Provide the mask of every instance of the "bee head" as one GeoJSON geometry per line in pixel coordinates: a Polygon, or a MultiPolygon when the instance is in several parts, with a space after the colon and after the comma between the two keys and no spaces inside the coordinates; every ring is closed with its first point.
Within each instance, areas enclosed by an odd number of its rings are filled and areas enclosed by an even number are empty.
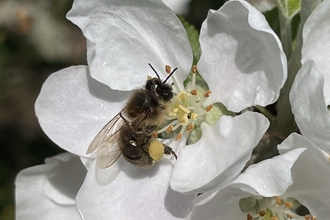
{"type": "Polygon", "coordinates": [[[151,91],[155,90],[157,95],[159,96],[159,98],[165,101],[170,101],[173,97],[172,86],[168,84],[166,84],[167,81],[177,69],[177,68],[174,69],[163,82],[161,80],[157,72],[152,66],[152,65],[148,63],[149,67],[150,66],[157,76],[157,78],[154,78],[147,80],[146,87],[147,90],[151,91]]]}

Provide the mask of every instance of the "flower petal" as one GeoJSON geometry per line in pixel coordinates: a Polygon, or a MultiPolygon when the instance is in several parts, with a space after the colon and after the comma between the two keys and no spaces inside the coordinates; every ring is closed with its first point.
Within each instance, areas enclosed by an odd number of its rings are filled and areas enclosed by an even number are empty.
{"type": "Polygon", "coordinates": [[[294,133],[289,136],[279,147],[281,153],[285,152],[289,149],[303,147],[308,149],[304,152],[303,152],[292,168],[293,185],[287,190],[286,195],[296,198],[301,203],[307,208],[316,219],[328,219],[330,215],[330,193],[329,189],[330,181],[330,173],[329,154],[326,154],[311,142],[302,136],[294,133]]]}
{"type": "Polygon", "coordinates": [[[269,125],[269,121],[262,115],[257,113],[248,112],[236,117],[222,116],[218,122],[213,126],[202,123],[202,138],[194,144],[183,147],[179,153],[178,159],[174,168],[170,184],[172,189],[179,192],[188,192],[192,191],[199,192],[204,192],[213,188],[220,184],[221,185],[225,184],[239,174],[250,157],[253,149],[258,143],[269,125]]]}
{"type": "Polygon", "coordinates": [[[284,194],[293,181],[291,176],[292,174],[291,169],[294,164],[299,157],[306,149],[304,148],[299,148],[288,152],[282,155],[274,157],[270,159],[265,160],[253,165],[249,166],[247,170],[238,176],[233,182],[230,186],[237,188],[255,195],[261,195],[265,197],[269,197],[278,196],[284,194]]]}
{"type": "Polygon", "coordinates": [[[140,86],[144,83],[148,75],[154,76],[153,72],[147,64],[150,63],[164,79],[166,76],[164,69],[165,65],[169,65],[173,68],[178,67],[178,71],[175,75],[179,82],[183,82],[189,73],[192,63],[192,51],[185,31],[181,23],[175,14],[160,0],[123,0],[119,1],[111,0],[100,0],[96,1],[82,0],[75,0],[72,8],[67,15],[68,19],[80,27],[84,35],[88,40],[88,63],[92,77],[116,90],[131,90],[135,87],[140,86]]]}
{"type": "Polygon", "coordinates": [[[45,133],[57,144],[68,151],[81,156],[86,156],[87,149],[90,143],[93,138],[109,120],[123,108],[125,102],[131,93],[114,91],[92,79],[88,75],[86,66],[79,66],[64,69],[51,75],[45,82],[37,99],[35,104],[36,114],[40,124],[45,133]]]}
{"type": "MultiPolygon", "coordinates": [[[[188,195],[184,195],[171,190],[168,183],[172,169],[172,165],[168,164],[163,160],[152,167],[148,169],[142,169],[129,163],[121,157],[117,162],[121,170],[116,179],[109,184],[105,185],[100,185],[96,182],[95,177],[97,168],[94,160],[89,170],[84,183],[81,188],[77,196],[77,206],[85,219],[147,219],[175,219],[185,217],[190,209],[192,200],[196,195],[192,194],[188,195]]],[[[112,170],[112,167],[107,168],[112,170]]]]}
{"type": "Polygon", "coordinates": [[[224,190],[216,191],[212,198],[208,198],[210,193],[205,193],[197,197],[196,200],[198,203],[193,209],[188,219],[193,220],[198,220],[205,219],[209,220],[230,219],[246,219],[246,214],[240,211],[239,201],[242,197],[238,194],[239,190],[231,188],[225,188],[224,190]]]}
{"type": "Polygon", "coordinates": [[[322,2],[313,12],[306,21],[303,30],[303,35],[302,58],[302,63],[303,63],[310,59],[314,60],[317,71],[323,75],[325,83],[324,91],[326,100],[329,105],[330,101],[330,65],[329,67],[330,59],[330,38],[329,40],[330,32],[330,1],[328,0],[322,2]]]}
{"type": "Polygon", "coordinates": [[[216,102],[222,102],[229,110],[238,112],[247,107],[258,105],[265,106],[276,101],[279,95],[279,92],[285,81],[287,76],[287,67],[286,58],[279,39],[269,26],[263,15],[257,10],[245,1],[229,1],[222,6],[218,11],[211,10],[202,26],[200,40],[202,52],[201,58],[198,64],[198,70],[213,92],[205,104],[206,105],[216,102]]]}
{"type": "Polygon", "coordinates": [[[294,116],[296,122],[302,134],[313,142],[319,147],[325,151],[330,152],[330,117],[325,100],[323,91],[324,84],[324,80],[322,75],[315,69],[314,61],[310,60],[305,62],[299,71],[296,76],[290,92],[290,102],[294,116]]]}
{"type": "Polygon", "coordinates": [[[65,219],[72,220],[81,218],[75,205],[75,197],[81,185],[86,174],[85,168],[81,163],[78,157],[68,153],[65,153],[46,160],[46,164],[28,168],[20,172],[17,177],[16,182],[16,219],[45,219],[49,220],[56,219],[65,219]]]}
{"type": "Polygon", "coordinates": [[[281,195],[285,192],[292,183],[291,173],[291,169],[299,156],[304,152],[305,148],[300,148],[291,151],[279,156],[261,162],[251,166],[236,178],[233,182],[229,184],[223,189],[210,191],[199,196],[195,200],[195,205],[190,215],[191,219],[246,219],[246,215],[241,210],[239,203],[240,199],[252,196],[258,196],[271,197],[281,195]]]}

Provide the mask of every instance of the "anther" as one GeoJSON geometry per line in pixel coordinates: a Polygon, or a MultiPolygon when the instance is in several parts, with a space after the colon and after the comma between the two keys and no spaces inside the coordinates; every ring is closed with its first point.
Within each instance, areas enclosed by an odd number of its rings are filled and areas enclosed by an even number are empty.
{"type": "Polygon", "coordinates": [[[199,92],[195,89],[190,92],[193,96],[196,96],[198,93],[199,92]]]}
{"type": "Polygon", "coordinates": [[[288,202],[284,202],[284,205],[289,208],[291,208],[295,205],[292,203],[288,202]]]}
{"type": "Polygon", "coordinates": [[[274,198],[276,199],[276,203],[279,205],[282,205],[282,199],[279,197],[274,198]]]}
{"type": "Polygon", "coordinates": [[[169,65],[165,65],[165,70],[167,74],[170,74],[171,72],[171,67],[169,65]]]}
{"type": "Polygon", "coordinates": [[[195,65],[193,65],[191,69],[191,72],[195,74],[197,70],[197,66],[195,65]]]}
{"type": "Polygon", "coordinates": [[[182,134],[180,133],[175,137],[175,141],[177,141],[181,139],[182,138],[182,134]]]}
{"type": "Polygon", "coordinates": [[[278,216],[274,216],[270,218],[272,219],[270,220],[279,220],[278,216]]]}
{"type": "Polygon", "coordinates": [[[187,132],[191,132],[194,128],[194,124],[189,124],[186,129],[187,132]]]}
{"type": "Polygon", "coordinates": [[[265,210],[261,210],[259,213],[260,216],[262,217],[266,215],[266,211],[265,210]]]}
{"type": "Polygon", "coordinates": [[[293,215],[289,214],[287,214],[287,218],[292,219],[293,219],[293,215]]]}
{"type": "Polygon", "coordinates": [[[206,98],[209,97],[209,96],[212,92],[209,90],[207,90],[204,94],[205,99],[206,98]]]}
{"type": "Polygon", "coordinates": [[[158,138],[158,132],[157,131],[153,131],[151,136],[154,138],[158,138]]]}
{"type": "Polygon", "coordinates": [[[253,218],[253,216],[252,215],[248,213],[247,216],[247,220],[252,220],[253,218]]]}
{"type": "Polygon", "coordinates": [[[210,105],[206,107],[206,112],[210,112],[213,107],[213,105],[210,105]]]}
{"type": "Polygon", "coordinates": [[[173,125],[171,125],[166,129],[166,133],[170,133],[173,129],[173,125]]]}

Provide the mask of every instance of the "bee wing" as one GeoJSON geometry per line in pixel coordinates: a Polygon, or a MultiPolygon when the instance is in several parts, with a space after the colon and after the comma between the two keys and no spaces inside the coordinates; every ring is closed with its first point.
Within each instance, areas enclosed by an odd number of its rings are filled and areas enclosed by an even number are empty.
{"type": "Polygon", "coordinates": [[[117,115],[106,124],[96,136],[91,143],[87,151],[87,155],[91,153],[98,149],[97,154],[97,164],[99,168],[105,168],[110,166],[118,159],[122,152],[118,144],[119,131],[121,127],[125,122],[123,118],[119,115],[122,113],[118,113],[117,115]]]}

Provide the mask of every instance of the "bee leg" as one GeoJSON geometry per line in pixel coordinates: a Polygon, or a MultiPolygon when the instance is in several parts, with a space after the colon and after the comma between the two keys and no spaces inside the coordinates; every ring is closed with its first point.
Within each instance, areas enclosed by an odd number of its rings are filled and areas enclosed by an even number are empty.
{"type": "Polygon", "coordinates": [[[174,159],[177,159],[177,156],[175,152],[174,152],[172,148],[167,145],[164,145],[164,154],[172,155],[176,158],[174,159]]]}

